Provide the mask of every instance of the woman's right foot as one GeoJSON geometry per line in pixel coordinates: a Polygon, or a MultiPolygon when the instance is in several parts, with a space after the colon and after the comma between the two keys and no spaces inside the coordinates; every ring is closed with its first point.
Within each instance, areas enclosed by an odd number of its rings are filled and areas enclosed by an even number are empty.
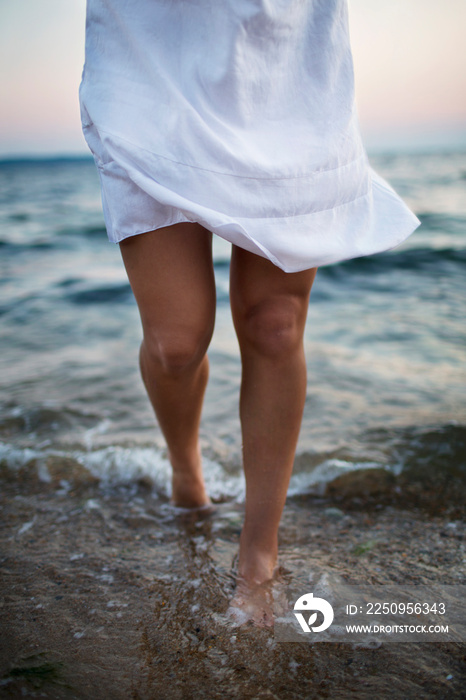
{"type": "Polygon", "coordinates": [[[202,471],[202,466],[200,456],[192,467],[187,469],[185,465],[177,464],[173,458],[170,458],[173,470],[172,479],[172,492],[171,503],[177,507],[186,508],[200,508],[210,505],[211,503],[206,491],[202,471]]]}
{"type": "Polygon", "coordinates": [[[186,508],[199,508],[207,506],[211,504],[210,498],[208,496],[202,479],[191,478],[185,475],[176,475],[174,474],[172,478],[172,492],[171,503],[177,507],[186,508]]]}

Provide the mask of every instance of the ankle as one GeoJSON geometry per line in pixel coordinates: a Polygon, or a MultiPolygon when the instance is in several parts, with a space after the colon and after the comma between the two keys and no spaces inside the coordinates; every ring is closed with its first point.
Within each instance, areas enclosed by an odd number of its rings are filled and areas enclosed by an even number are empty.
{"type": "Polygon", "coordinates": [[[258,542],[253,540],[242,534],[240,541],[240,547],[238,569],[238,576],[250,584],[260,584],[272,578],[277,568],[278,558],[278,544],[276,538],[268,542],[258,542]]]}
{"type": "Polygon", "coordinates": [[[202,463],[199,448],[190,453],[174,456],[171,452],[169,456],[172,467],[172,503],[180,507],[198,507],[210,504],[210,500],[206,492],[202,469],[202,463]]]}
{"type": "Polygon", "coordinates": [[[182,475],[173,473],[172,480],[172,495],[171,502],[178,507],[189,508],[195,508],[207,505],[211,503],[206,491],[204,482],[202,475],[198,476],[194,475],[182,475]]]}

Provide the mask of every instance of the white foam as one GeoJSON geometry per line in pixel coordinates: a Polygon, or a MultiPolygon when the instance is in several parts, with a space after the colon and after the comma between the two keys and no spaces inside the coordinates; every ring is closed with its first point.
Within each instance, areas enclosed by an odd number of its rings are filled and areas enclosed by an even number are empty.
{"type": "Polygon", "coordinates": [[[326,484],[341,475],[350,472],[362,469],[379,468],[383,468],[383,465],[373,462],[352,462],[336,459],[328,459],[320,464],[310,472],[303,472],[293,475],[290,481],[288,492],[289,497],[312,492],[322,496],[326,484]]]}
{"type": "MultiPolygon", "coordinates": [[[[51,478],[46,465],[48,457],[72,458],[104,485],[132,484],[142,479],[149,480],[153,485],[156,492],[170,498],[171,494],[171,466],[163,451],[155,447],[130,447],[114,445],[93,450],[75,450],[71,452],[65,450],[20,448],[0,441],[0,461],[12,469],[19,469],[28,463],[35,462],[38,475],[42,481],[50,482],[51,478]]],[[[352,462],[336,459],[329,459],[324,461],[311,471],[297,473],[292,476],[288,492],[289,496],[311,493],[322,494],[327,483],[342,474],[360,469],[379,468],[385,466],[375,462],[352,462]]],[[[203,461],[204,473],[207,491],[213,500],[233,500],[239,503],[245,502],[245,483],[243,471],[233,475],[226,471],[219,462],[205,457],[203,461]]],[[[69,482],[61,482],[62,489],[66,489],[74,476],[70,472],[69,482]]]]}
{"type": "Polygon", "coordinates": [[[158,491],[164,491],[170,476],[170,466],[168,460],[164,458],[160,452],[153,448],[143,447],[132,447],[110,446],[89,452],[74,452],[73,457],[89,471],[95,477],[106,483],[130,483],[143,478],[150,479],[158,491]]]}
{"type": "MultiPolygon", "coordinates": [[[[171,497],[171,467],[169,461],[159,449],[148,447],[130,447],[112,446],[87,453],[73,453],[74,458],[90,471],[94,476],[106,482],[115,483],[130,483],[142,478],[149,478],[158,492],[171,497]]],[[[227,475],[222,466],[218,462],[204,457],[203,464],[205,481],[208,493],[214,499],[231,498],[242,501],[245,493],[244,478],[243,474],[236,476],[227,475]]]]}
{"type": "Polygon", "coordinates": [[[30,462],[42,456],[42,452],[28,448],[21,449],[5,443],[0,443],[0,461],[5,463],[9,468],[18,469],[30,462]]]}
{"type": "Polygon", "coordinates": [[[34,520],[24,523],[18,531],[18,535],[21,535],[31,529],[34,524],[35,520],[34,520]]]}
{"type": "MultiPolygon", "coordinates": [[[[162,451],[153,447],[138,447],[110,446],[94,450],[75,450],[71,452],[65,450],[20,448],[0,441],[0,461],[10,469],[17,470],[29,463],[34,462],[40,479],[45,482],[50,482],[52,478],[46,466],[47,459],[52,456],[67,459],[71,457],[104,485],[130,484],[142,479],[147,479],[153,484],[156,492],[171,497],[171,465],[162,451]]],[[[239,502],[243,501],[245,492],[244,474],[229,475],[218,462],[204,457],[203,462],[207,491],[214,500],[233,499],[239,502]]],[[[70,473],[68,483],[72,482],[74,474],[70,473]]]]}

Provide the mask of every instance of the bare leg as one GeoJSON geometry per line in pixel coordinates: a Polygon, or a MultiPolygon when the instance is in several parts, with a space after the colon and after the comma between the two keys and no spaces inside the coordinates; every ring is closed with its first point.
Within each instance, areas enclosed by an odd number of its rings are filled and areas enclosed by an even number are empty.
{"type": "Polygon", "coordinates": [[[183,223],[125,239],[120,246],[127,273],[139,308],[143,329],[143,339],[140,352],[140,366],[144,383],[166,441],[173,470],[172,499],[176,505],[187,507],[202,506],[209,502],[204,485],[198,436],[203,400],[208,377],[208,361],[206,353],[214,327],[216,298],[212,259],[211,234],[199,225],[183,223]]]}
{"type": "MultiPolygon", "coordinates": [[[[260,586],[273,576],[277,565],[278,543],[278,529],[293,465],[306,394],[306,367],[303,346],[303,336],[311,288],[317,269],[291,274],[285,273],[268,261],[234,246],[231,267],[231,300],[233,317],[242,355],[242,380],[240,406],[243,441],[243,458],[246,481],[246,497],[245,520],[240,540],[239,573],[244,595],[240,596],[240,603],[259,624],[264,616],[262,611],[255,610],[261,599],[260,586]]],[[[267,619],[263,624],[271,624],[267,619]]]]}

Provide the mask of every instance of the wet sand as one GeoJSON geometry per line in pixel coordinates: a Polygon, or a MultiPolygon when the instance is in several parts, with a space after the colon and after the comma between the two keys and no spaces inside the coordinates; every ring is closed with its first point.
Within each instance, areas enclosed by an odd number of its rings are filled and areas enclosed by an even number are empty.
{"type": "MultiPolygon", "coordinates": [[[[242,520],[242,506],[223,502],[212,515],[182,514],[155,498],[146,484],[106,491],[84,473],[70,485],[61,479],[67,465],[56,464],[49,484],[39,480],[32,469],[25,468],[2,479],[1,593],[0,697],[22,697],[115,699],[262,698],[464,698],[466,646],[454,643],[384,644],[373,650],[349,644],[284,644],[276,641],[272,630],[246,626],[233,628],[224,617],[234,586],[233,570],[242,520]]],[[[465,582],[464,524],[459,518],[459,504],[448,509],[427,507],[431,501],[414,503],[403,498],[389,499],[400,487],[373,476],[328,486],[326,498],[299,497],[287,503],[281,531],[281,561],[290,577],[316,569],[338,574],[351,583],[456,584],[465,582]]]]}

